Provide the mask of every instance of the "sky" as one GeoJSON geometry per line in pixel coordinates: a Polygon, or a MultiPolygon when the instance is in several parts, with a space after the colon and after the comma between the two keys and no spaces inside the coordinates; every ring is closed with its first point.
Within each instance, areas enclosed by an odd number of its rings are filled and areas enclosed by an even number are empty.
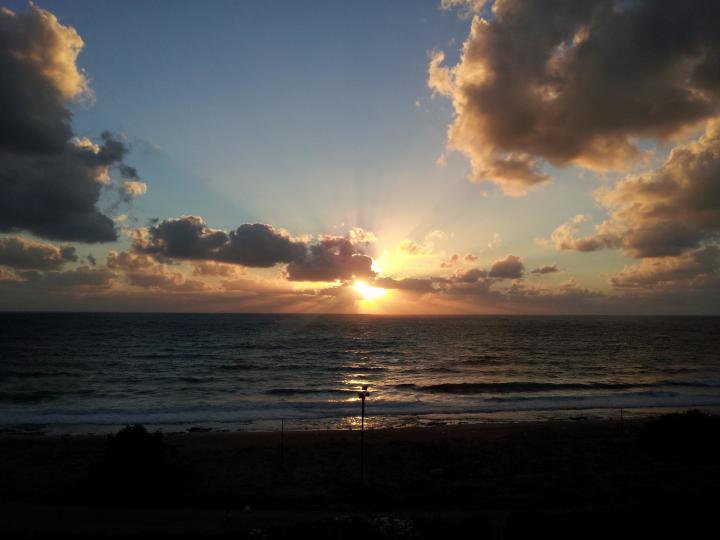
{"type": "Polygon", "coordinates": [[[0,154],[0,310],[361,313],[396,314],[718,314],[720,310],[720,38],[715,30],[720,6],[710,1],[537,0],[395,0],[359,2],[36,1],[0,3],[0,154]]]}

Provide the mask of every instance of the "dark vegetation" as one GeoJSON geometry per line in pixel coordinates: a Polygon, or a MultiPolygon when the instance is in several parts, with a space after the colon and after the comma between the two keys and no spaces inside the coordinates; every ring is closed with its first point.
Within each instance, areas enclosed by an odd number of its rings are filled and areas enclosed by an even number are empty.
{"type": "Polygon", "coordinates": [[[188,485],[188,473],[179,463],[177,448],[165,442],[162,432],[148,433],[143,425],[134,425],[123,428],[116,434],[107,436],[103,460],[92,466],[89,476],[83,480],[74,494],[78,501],[129,506],[144,505],[164,506],[181,502],[188,485]]]}
{"type": "Polygon", "coordinates": [[[644,426],[640,435],[640,445],[643,450],[656,458],[666,461],[682,462],[686,461],[690,462],[699,461],[705,463],[717,463],[720,458],[720,417],[707,414],[697,410],[689,410],[683,413],[676,413],[665,415],[652,419],[644,426]]]}

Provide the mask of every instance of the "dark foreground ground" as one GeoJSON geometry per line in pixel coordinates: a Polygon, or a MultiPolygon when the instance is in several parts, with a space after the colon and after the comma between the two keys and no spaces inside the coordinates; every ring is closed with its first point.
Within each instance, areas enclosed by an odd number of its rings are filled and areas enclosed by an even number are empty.
{"type": "Polygon", "coordinates": [[[136,537],[149,531],[156,537],[369,539],[373,538],[689,538],[716,538],[720,490],[720,430],[717,417],[688,413],[651,421],[616,422],[586,421],[481,425],[370,431],[365,434],[365,483],[360,484],[358,431],[285,432],[282,448],[280,433],[196,433],[149,436],[139,430],[111,439],[101,436],[0,436],[0,534],[4,537],[136,537]]]}

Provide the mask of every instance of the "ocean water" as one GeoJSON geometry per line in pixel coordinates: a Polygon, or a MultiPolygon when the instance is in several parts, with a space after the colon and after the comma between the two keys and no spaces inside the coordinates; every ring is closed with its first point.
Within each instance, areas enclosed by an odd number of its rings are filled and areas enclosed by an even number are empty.
{"type": "Polygon", "coordinates": [[[691,407],[714,410],[720,409],[720,318],[680,317],[401,317],[309,315],[95,314],[34,314],[0,313],[0,427],[4,430],[39,430],[49,432],[104,432],[132,422],[172,431],[198,427],[232,430],[276,430],[283,418],[286,429],[351,428],[359,423],[360,406],[356,391],[368,383],[367,422],[374,427],[486,421],[538,420],[592,416],[637,415],[691,407]]]}

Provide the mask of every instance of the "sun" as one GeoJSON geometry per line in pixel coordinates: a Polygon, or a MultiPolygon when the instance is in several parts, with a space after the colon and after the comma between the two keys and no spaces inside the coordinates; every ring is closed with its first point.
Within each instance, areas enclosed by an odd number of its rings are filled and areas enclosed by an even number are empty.
{"type": "Polygon", "coordinates": [[[371,286],[366,283],[362,281],[356,281],[352,287],[362,296],[363,300],[368,301],[372,301],[383,297],[387,295],[388,291],[385,289],[371,286]]]}

